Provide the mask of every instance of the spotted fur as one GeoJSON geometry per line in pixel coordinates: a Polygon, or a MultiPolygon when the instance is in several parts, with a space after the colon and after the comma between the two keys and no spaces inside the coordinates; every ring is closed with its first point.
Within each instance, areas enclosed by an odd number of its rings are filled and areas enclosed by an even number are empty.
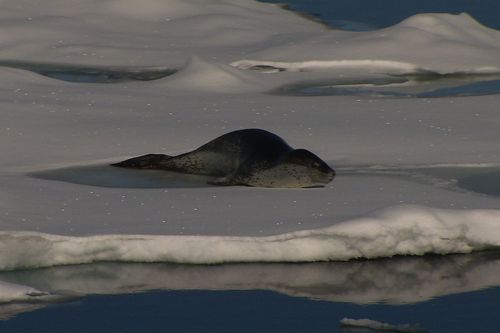
{"type": "Polygon", "coordinates": [[[171,156],[159,154],[149,154],[129,159],[112,165],[121,167],[145,169],[159,169],[184,173],[206,175],[215,177],[212,183],[218,185],[242,185],[264,187],[304,187],[323,186],[333,180],[335,174],[334,170],[318,157],[305,149],[293,149],[280,137],[267,131],[259,129],[245,129],[227,133],[190,152],[175,156],[171,156]]]}

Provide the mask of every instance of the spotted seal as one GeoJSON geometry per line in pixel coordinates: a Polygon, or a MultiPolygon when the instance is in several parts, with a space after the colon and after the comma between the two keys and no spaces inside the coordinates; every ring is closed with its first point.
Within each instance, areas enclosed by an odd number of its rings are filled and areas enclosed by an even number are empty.
{"type": "Polygon", "coordinates": [[[331,167],[317,156],[306,149],[293,149],[281,138],[275,134],[261,129],[243,129],[224,134],[194,150],[177,156],[171,156],[160,154],[149,154],[129,159],[110,165],[120,167],[146,169],[158,169],[183,173],[204,175],[216,177],[211,183],[218,185],[241,185],[261,187],[283,187],[287,188],[324,186],[333,180],[335,172],[331,167]]]}

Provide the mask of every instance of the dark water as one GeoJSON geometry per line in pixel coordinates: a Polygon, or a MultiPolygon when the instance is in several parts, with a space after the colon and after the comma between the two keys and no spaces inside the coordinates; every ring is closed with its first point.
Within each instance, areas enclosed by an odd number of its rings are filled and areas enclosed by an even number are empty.
{"type": "Polygon", "coordinates": [[[366,318],[387,323],[417,325],[430,332],[499,332],[500,322],[500,286],[500,251],[491,251],[464,255],[432,255],[420,257],[400,257],[372,260],[356,260],[347,262],[301,263],[201,265],[109,263],[52,267],[43,269],[0,272],[0,281],[33,287],[51,293],[50,297],[34,296],[30,303],[0,303],[0,332],[31,332],[35,326],[37,332],[288,332],[355,332],[339,326],[339,321],[344,318],[361,319],[366,318]]]}
{"type": "Polygon", "coordinates": [[[303,298],[294,298],[267,291],[226,291],[222,292],[204,291],[163,291],[111,296],[91,296],[69,305],[56,305],[37,311],[23,314],[8,321],[0,322],[0,332],[33,332],[33,327],[37,327],[36,332],[121,332],[320,332],[371,332],[367,330],[351,330],[339,327],[339,321],[345,317],[357,319],[366,318],[394,324],[418,324],[428,332],[454,333],[463,332],[500,332],[500,287],[486,290],[444,297],[419,304],[394,306],[388,305],[359,305],[347,303],[316,301],[303,298]]]}

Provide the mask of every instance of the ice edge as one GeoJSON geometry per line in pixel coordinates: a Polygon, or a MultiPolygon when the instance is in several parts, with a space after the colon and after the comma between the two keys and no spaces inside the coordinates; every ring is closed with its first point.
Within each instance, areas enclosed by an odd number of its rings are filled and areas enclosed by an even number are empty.
{"type": "Polygon", "coordinates": [[[266,237],[230,236],[167,235],[123,235],[116,234],[79,237],[20,231],[0,231],[0,270],[8,270],[70,264],[79,264],[106,261],[133,262],[165,262],[189,264],[214,264],[234,262],[296,262],[337,261],[364,258],[368,259],[401,255],[411,255],[465,253],[481,250],[497,248],[500,244],[497,234],[500,223],[500,210],[452,210],[410,205],[402,205],[388,208],[360,218],[350,220],[325,228],[299,231],[266,237]]]}

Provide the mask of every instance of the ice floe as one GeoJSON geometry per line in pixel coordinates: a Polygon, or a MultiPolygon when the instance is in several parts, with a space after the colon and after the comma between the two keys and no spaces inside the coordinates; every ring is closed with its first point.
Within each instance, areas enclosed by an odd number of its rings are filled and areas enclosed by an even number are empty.
{"type": "Polygon", "coordinates": [[[148,81],[135,80],[113,84],[76,84],[41,76],[18,66],[1,67],[0,182],[0,269],[111,261],[197,263],[326,261],[411,255],[460,253],[497,248],[500,244],[500,199],[473,186],[478,179],[458,182],[468,192],[440,184],[435,177],[426,183],[405,174],[393,175],[341,173],[330,187],[308,190],[274,190],[173,186],[158,174],[115,173],[103,166],[108,162],[146,152],[179,153],[228,131],[256,126],[278,133],[293,145],[309,147],[330,163],[341,167],[391,165],[395,167],[500,163],[498,94],[460,98],[448,94],[436,99],[418,95],[422,76],[464,76],[497,74],[500,70],[500,32],[485,27],[466,14],[420,14],[386,29],[362,32],[335,31],[275,6],[251,1],[148,1],[149,7],[127,1],[76,1],[47,3],[3,1],[0,64],[49,64],[63,68],[151,68],[176,69],[175,75],[148,81]],[[314,96],[271,94],[277,89],[307,82],[331,82],[342,85],[418,86],[407,99],[376,99],[369,95],[334,94],[314,96]]]}

